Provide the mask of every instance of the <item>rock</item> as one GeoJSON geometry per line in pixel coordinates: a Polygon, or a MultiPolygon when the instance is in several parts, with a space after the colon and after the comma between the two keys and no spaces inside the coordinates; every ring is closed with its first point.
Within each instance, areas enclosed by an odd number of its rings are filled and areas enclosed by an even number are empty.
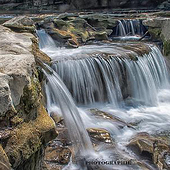
{"type": "Polygon", "coordinates": [[[151,161],[161,169],[167,168],[169,165],[168,166],[166,162],[165,155],[166,155],[170,154],[170,147],[168,143],[168,140],[165,138],[150,136],[149,134],[145,133],[139,133],[133,138],[127,146],[129,148],[138,155],[142,155],[141,156],[145,155],[145,157],[151,161]]]}
{"type": "Polygon", "coordinates": [[[64,118],[60,115],[54,112],[51,112],[50,115],[56,124],[57,123],[58,123],[62,121],[63,119],[64,118]]]}
{"type": "Polygon", "coordinates": [[[0,26],[0,126],[0,139],[4,150],[9,159],[9,161],[13,169],[35,169],[40,168],[40,162],[42,158],[42,154],[45,144],[50,140],[54,139],[57,135],[54,123],[47,113],[41,101],[42,96],[40,83],[38,79],[38,71],[36,70],[35,59],[33,53],[33,43],[31,39],[35,37],[29,33],[17,33],[13,32],[8,28],[0,26]]]}
{"type": "Polygon", "coordinates": [[[164,10],[169,10],[170,8],[170,1],[168,0],[166,1],[165,1],[158,6],[159,9],[164,10]]]}
{"type": "Polygon", "coordinates": [[[85,15],[79,16],[84,19],[92,26],[98,30],[99,29],[100,31],[101,27],[105,32],[105,29],[111,29],[117,25],[117,19],[116,19],[112,16],[108,14],[109,15],[103,14],[88,14],[90,15],[85,15]]]}
{"type": "Polygon", "coordinates": [[[78,17],[78,14],[74,13],[68,13],[67,12],[59,14],[57,18],[59,19],[66,20],[67,20],[71,17],[78,17]]]}
{"type": "MultiPolygon", "coordinates": [[[[112,139],[108,131],[104,129],[94,128],[88,128],[87,130],[90,136],[93,140],[99,142],[112,143],[112,139]]],[[[97,142],[93,142],[95,143],[97,142]]]]}
{"type": "Polygon", "coordinates": [[[107,32],[96,32],[95,35],[94,35],[96,40],[108,40],[107,32]]]}
{"type": "Polygon", "coordinates": [[[117,123],[119,127],[122,128],[125,126],[132,128],[133,128],[131,124],[129,124],[117,117],[106,112],[100,111],[102,110],[94,109],[90,109],[90,112],[96,116],[100,118],[107,119],[111,121],[116,123],[116,125],[117,123]]]}
{"type": "Polygon", "coordinates": [[[44,160],[44,164],[46,168],[46,169],[51,170],[57,170],[55,169],[59,170],[63,169],[64,165],[68,164],[70,161],[72,154],[72,152],[70,148],[66,146],[63,146],[60,142],[59,140],[58,142],[58,136],[56,139],[50,142],[49,143],[46,149],[45,150],[44,160]]]}
{"type": "Polygon", "coordinates": [[[1,145],[0,146],[0,170],[11,170],[11,166],[9,162],[9,160],[6,154],[1,145]]]}
{"type": "Polygon", "coordinates": [[[46,54],[39,49],[38,39],[34,37],[30,40],[32,40],[32,52],[35,57],[36,60],[37,58],[41,60],[42,62],[50,64],[51,62],[51,58],[46,54]]]}
{"type": "Polygon", "coordinates": [[[63,14],[63,17],[62,15],[57,17],[49,18],[45,19],[43,23],[38,25],[40,25],[40,27],[45,28],[46,32],[50,34],[52,38],[59,42],[63,45],[63,44],[68,47],[75,48],[80,47],[78,46],[82,45],[90,40],[96,40],[100,41],[104,40],[108,40],[108,36],[110,36],[112,32],[112,28],[117,24],[117,21],[111,17],[106,16],[102,15],[94,15],[80,16],[63,14]]]}
{"type": "Polygon", "coordinates": [[[59,147],[48,147],[46,148],[44,160],[48,162],[51,162],[61,164],[68,164],[70,160],[71,152],[69,148],[65,147],[57,146],[59,147]]]}
{"type": "Polygon", "coordinates": [[[53,122],[46,112],[43,106],[41,104],[38,109],[38,114],[36,119],[27,123],[23,123],[15,128],[11,133],[11,137],[9,138],[5,148],[5,151],[13,168],[17,167],[23,163],[29,160],[30,157],[40,149],[43,144],[48,142],[56,137],[56,133],[54,124],[53,122]]]}
{"type": "MultiPolygon", "coordinates": [[[[5,116],[5,113],[9,110],[14,110],[15,106],[19,105],[21,96],[23,94],[23,90],[27,83],[28,84],[29,84],[31,73],[32,75],[32,67],[35,63],[34,57],[31,53],[32,49],[31,48],[32,43],[30,38],[23,34],[21,37],[21,34],[11,32],[10,30],[4,27],[0,26],[0,38],[1,36],[0,43],[0,77],[1,81],[0,92],[0,105],[1,107],[0,112],[0,116],[5,116]]],[[[28,35],[32,37],[31,33],[28,35]]]]}
{"type": "Polygon", "coordinates": [[[144,25],[149,27],[149,32],[154,40],[161,40],[163,43],[163,51],[165,56],[170,57],[170,34],[168,30],[170,26],[170,18],[157,17],[155,18],[151,18],[143,21],[144,25]]]}
{"type": "Polygon", "coordinates": [[[19,32],[17,31],[22,32],[31,32],[31,33],[35,32],[35,28],[34,21],[28,17],[24,16],[18,16],[20,17],[15,17],[10,20],[5,22],[4,24],[3,22],[3,26],[5,26],[12,29],[13,30],[19,32]]]}
{"type": "Polygon", "coordinates": [[[94,8],[98,6],[98,1],[96,0],[91,1],[89,0],[84,1],[82,0],[71,0],[71,4],[77,9],[92,8],[94,8]]]}

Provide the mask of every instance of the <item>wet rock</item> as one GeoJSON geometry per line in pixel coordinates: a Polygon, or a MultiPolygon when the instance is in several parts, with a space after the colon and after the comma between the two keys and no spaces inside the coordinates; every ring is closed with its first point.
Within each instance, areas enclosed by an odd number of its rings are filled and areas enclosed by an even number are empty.
{"type": "Polygon", "coordinates": [[[113,122],[114,123],[115,121],[116,125],[117,123],[119,127],[122,128],[125,126],[132,128],[133,128],[131,124],[129,124],[117,117],[106,112],[100,111],[102,110],[94,109],[90,109],[90,112],[96,116],[100,118],[107,119],[113,122]]]}
{"type": "Polygon", "coordinates": [[[15,17],[10,20],[9,20],[4,23],[3,22],[3,26],[10,28],[15,31],[20,32],[31,32],[31,33],[35,32],[35,28],[34,21],[28,17],[24,16],[18,16],[20,17],[15,17]]]}
{"type": "Polygon", "coordinates": [[[32,52],[35,57],[36,60],[37,58],[44,62],[49,64],[50,62],[51,64],[51,58],[46,54],[39,49],[38,39],[35,37],[34,37],[30,40],[32,40],[32,52]]]}
{"type": "Polygon", "coordinates": [[[44,107],[41,102],[42,99],[41,88],[38,78],[38,73],[36,69],[35,61],[34,56],[32,50],[32,41],[33,35],[29,33],[16,33],[12,31],[8,28],[0,26],[0,109],[0,127],[2,130],[0,139],[4,150],[9,159],[9,161],[13,169],[35,169],[40,168],[40,158],[42,158],[42,152],[45,144],[57,136],[54,123],[47,113],[44,107]],[[10,131],[7,130],[10,128],[10,131]]]}
{"type": "Polygon", "coordinates": [[[50,115],[54,121],[56,123],[60,123],[63,119],[64,118],[60,115],[54,112],[51,112],[50,115]]]}
{"type": "Polygon", "coordinates": [[[128,44],[123,46],[123,48],[131,51],[131,52],[131,53],[130,53],[128,54],[132,54],[132,55],[129,55],[129,56],[132,60],[136,60],[136,56],[135,54],[134,56],[132,52],[137,53],[138,56],[142,56],[146,54],[150,54],[148,53],[151,52],[151,48],[148,48],[150,47],[142,43],[135,43],[133,44],[128,45],[128,44]]]}
{"type": "Polygon", "coordinates": [[[39,150],[44,143],[46,143],[51,140],[57,135],[55,129],[54,125],[51,119],[46,112],[43,106],[38,107],[38,113],[37,118],[33,121],[28,122],[30,123],[24,123],[18,126],[13,130],[12,130],[10,134],[12,136],[9,138],[5,148],[5,151],[8,156],[10,162],[15,169],[17,167],[25,161],[27,161],[33,154],[39,150]]]}
{"type": "Polygon", "coordinates": [[[62,147],[58,146],[59,147],[47,147],[45,151],[45,155],[44,160],[48,162],[51,162],[61,164],[68,164],[70,160],[71,152],[71,150],[70,149],[66,147],[62,147]]]}
{"type": "Polygon", "coordinates": [[[89,134],[92,139],[92,140],[96,140],[98,142],[112,143],[112,139],[108,131],[104,129],[94,128],[88,128],[87,130],[89,134]]]}
{"type": "Polygon", "coordinates": [[[136,154],[146,158],[151,161],[161,169],[167,168],[170,165],[167,165],[165,155],[168,155],[170,152],[170,147],[168,143],[168,140],[164,138],[151,136],[149,134],[145,133],[139,133],[133,138],[127,146],[129,148],[136,154]]]}

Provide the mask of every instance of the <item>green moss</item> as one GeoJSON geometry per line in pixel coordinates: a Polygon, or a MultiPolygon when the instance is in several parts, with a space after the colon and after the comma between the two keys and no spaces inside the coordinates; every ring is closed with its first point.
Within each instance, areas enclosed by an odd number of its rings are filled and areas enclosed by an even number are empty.
{"type": "Polygon", "coordinates": [[[38,72],[36,71],[34,71],[33,75],[32,75],[30,83],[26,86],[25,86],[23,90],[23,94],[20,101],[20,105],[18,107],[17,105],[17,110],[19,117],[22,117],[27,123],[27,121],[35,119],[37,116],[37,107],[39,106],[40,102],[41,87],[38,78],[38,72]]]}
{"type": "Polygon", "coordinates": [[[44,107],[40,104],[40,105],[37,109],[37,117],[36,119],[32,121],[30,119],[29,123],[25,123],[25,122],[19,125],[12,131],[11,132],[11,136],[8,141],[6,145],[5,151],[7,154],[11,163],[13,168],[15,168],[21,164],[26,161],[35,153],[40,149],[43,144],[45,144],[56,137],[57,135],[54,124],[52,120],[49,116],[44,107]]]}
{"type": "Polygon", "coordinates": [[[161,29],[159,28],[149,28],[149,32],[151,35],[153,39],[160,39],[161,31],[161,29]]]}
{"type": "Polygon", "coordinates": [[[55,25],[55,27],[59,29],[63,29],[64,26],[65,30],[68,26],[68,23],[66,21],[59,19],[54,19],[53,21],[55,25]]]}
{"type": "Polygon", "coordinates": [[[170,55],[170,40],[165,41],[163,42],[164,48],[164,55],[166,56],[170,55]]]}

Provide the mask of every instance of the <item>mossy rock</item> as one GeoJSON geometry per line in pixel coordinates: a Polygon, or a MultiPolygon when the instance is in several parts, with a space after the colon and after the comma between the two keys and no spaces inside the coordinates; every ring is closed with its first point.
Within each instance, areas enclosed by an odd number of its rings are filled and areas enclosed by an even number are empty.
{"type": "Polygon", "coordinates": [[[16,108],[17,108],[17,112],[19,116],[20,117],[24,119],[24,121],[27,121],[35,119],[37,116],[37,107],[39,106],[41,97],[41,87],[38,78],[38,74],[36,70],[34,70],[34,72],[32,76],[29,84],[24,87],[23,91],[23,95],[21,96],[20,103],[16,108]]]}
{"type": "Polygon", "coordinates": [[[42,105],[40,105],[37,110],[37,118],[33,121],[29,121],[29,123],[23,123],[19,125],[12,131],[11,132],[11,136],[8,141],[5,148],[5,151],[8,156],[8,157],[13,168],[15,168],[22,164],[24,162],[25,162],[34,154],[41,148],[41,146],[45,144],[56,137],[57,135],[55,128],[55,126],[52,120],[49,116],[45,109],[42,105]]]}
{"type": "Polygon", "coordinates": [[[66,29],[68,27],[68,23],[65,21],[61,19],[54,19],[53,21],[55,25],[56,28],[60,29],[66,29]],[[63,27],[64,27],[65,28],[63,28],[63,27]]]}
{"type": "Polygon", "coordinates": [[[164,55],[166,56],[170,56],[170,40],[165,41],[163,42],[164,50],[164,55]]]}
{"type": "Polygon", "coordinates": [[[152,39],[156,39],[160,40],[161,30],[161,28],[149,28],[149,32],[152,37],[152,39]]]}
{"type": "Polygon", "coordinates": [[[95,32],[95,36],[94,34],[96,40],[100,40],[98,41],[103,40],[108,40],[107,32],[95,32]]]}
{"type": "Polygon", "coordinates": [[[31,39],[32,41],[32,52],[35,57],[36,58],[37,58],[46,63],[50,64],[51,62],[51,58],[46,54],[39,49],[38,39],[35,37],[31,39]]]}

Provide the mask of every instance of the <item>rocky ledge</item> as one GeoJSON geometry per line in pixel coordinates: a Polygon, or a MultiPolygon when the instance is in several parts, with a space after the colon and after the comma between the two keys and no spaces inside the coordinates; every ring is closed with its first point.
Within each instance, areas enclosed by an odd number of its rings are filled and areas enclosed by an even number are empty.
{"type": "Polygon", "coordinates": [[[0,25],[0,95],[0,169],[7,170],[12,168],[15,169],[38,169],[42,158],[42,154],[46,143],[51,140],[57,136],[54,123],[52,119],[48,115],[43,105],[42,99],[41,88],[40,83],[38,77],[39,77],[35,61],[35,57],[46,56],[46,55],[39,51],[34,35],[25,31],[25,33],[18,33],[14,32],[10,29],[0,25]]]}

